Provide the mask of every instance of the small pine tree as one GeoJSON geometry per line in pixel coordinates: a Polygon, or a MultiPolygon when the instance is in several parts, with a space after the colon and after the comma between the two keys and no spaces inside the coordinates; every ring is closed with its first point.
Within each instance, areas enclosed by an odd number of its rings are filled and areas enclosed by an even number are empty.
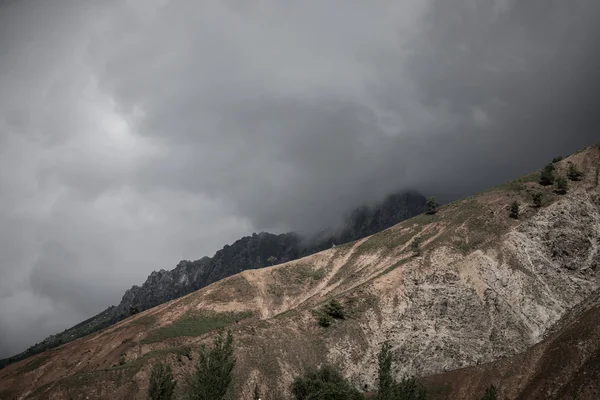
{"type": "Polygon", "coordinates": [[[150,377],[150,383],[148,395],[149,400],[172,400],[174,391],[176,384],[170,366],[160,363],[155,365],[152,369],[150,377]]]}
{"type": "Polygon", "coordinates": [[[426,214],[432,215],[436,213],[438,205],[439,205],[434,197],[429,197],[426,202],[426,214]]]}
{"type": "Polygon", "coordinates": [[[187,394],[189,400],[221,400],[225,398],[232,378],[232,371],[236,361],[233,351],[233,338],[230,330],[224,338],[221,332],[215,337],[213,348],[209,350],[205,347],[202,347],[200,352],[195,370],[188,379],[187,386],[187,394]]]}
{"type": "Polygon", "coordinates": [[[583,173],[578,169],[576,165],[572,164],[570,164],[568,169],[567,176],[571,181],[579,181],[583,175],[583,173]]]}
{"type": "Polygon", "coordinates": [[[376,400],[425,400],[427,396],[426,390],[416,379],[407,377],[403,378],[400,382],[396,382],[393,377],[391,369],[392,363],[391,345],[386,341],[382,346],[378,358],[379,369],[378,373],[379,381],[379,389],[376,400]]]}
{"type": "Polygon", "coordinates": [[[414,238],[411,245],[411,248],[414,254],[414,256],[419,256],[423,253],[422,252],[421,248],[422,238],[418,236],[414,238]]]}
{"type": "Polygon", "coordinates": [[[394,388],[393,395],[389,400],[427,400],[427,394],[426,390],[415,378],[411,378],[405,377],[400,382],[396,383],[394,388]]]}
{"type": "Polygon", "coordinates": [[[483,397],[482,396],[482,400],[497,400],[497,391],[494,385],[490,385],[492,386],[488,387],[483,397]]]}
{"type": "Polygon", "coordinates": [[[347,381],[335,367],[325,365],[316,370],[312,369],[305,372],[303,376],[295,378],[291,390],[296,400],[364,400],[364,396],[347,381]]]}
{"type": "Polygon", "coordinates": [[[558,177],[556,180],[556,190],[555,190],[557,194],[566,194],[566,193],[568,189],[568,184],[567,180],[563,177],[558,177]]]}
{"type": "Polygon", "coordinates": [[[510,209],[510,218],[517,219],[519,218],[519,212],[520,206],[518,202],[516,201],[515,201],[511,204],[510,209]]]}
{"type": "Polygon", "coordinates": [[[539,193],[535,193],[532,195],[533,199],[533,203],[534,207],[538,208],[541,207],[543,198],[542,194],[538,192],[539,193]]]}
{"type": "Polygon", "coordinates": [[[324,313],[319,313],[318,316],[318,325],[325,328],[331,326],[332,322],[332,318],[328,315],[324,313]]]}
{"type": "Polygon", "coordinates": [[[278,260],[275,256],[271,256],[266,260],[271,266],[275,264],[278,260]]]}
{"type": "Polygon", "coordinates": [[[377,400],[385,400],[390,399],[393,392],[393,388],[394,382],[391,371],[392,359],[391,346],[388,342],[384,342],[378,356],[378,362],[379,368],[378,372],[379,384],[379,388],[377,400]]]}
{"type": "Polygon", "coordinates": [[[335,319],[345,319],[345,315],[343,310],[343,306],[335,299],[332,299],[326,304],[324,308],[324,312],[329,316],[335,319]]]}
{"type": "Polygon", "coordinates": [[[548,164],[543,168],[541,173],[540,175],[539,184],[545,186],[551,185],[553,184],[555,179],[554,172],[554,165],[552,164],[548,164]]]}

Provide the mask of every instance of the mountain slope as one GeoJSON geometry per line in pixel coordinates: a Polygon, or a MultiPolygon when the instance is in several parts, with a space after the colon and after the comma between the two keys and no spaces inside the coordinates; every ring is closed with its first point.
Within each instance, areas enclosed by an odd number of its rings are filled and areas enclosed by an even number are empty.
{"type": "MultiPolygon", "coordinates": [[[[87,398],[144,399],[150,366],[158,360],[168,360],[179,380],[192,369],[198,346],[211,339],[215,328],[229,326],[234,334],[238,362],[234,371],[235,398],[247,398],[258,383],[266,399],[289,398],[289,383],[307,366],[328,362],[337,363],[355,386],[370,392],[376,385],[376,354],[385,340],[392,342],[396,374],[434,375],[461,368],[488,363],[524,352],[542,341],[556,323],[569,319],[569,312],[599,290],[600,191],[598,184],[600,149],[594,146],[556,164],[557,173],[563,175],[571,162],[586,172],[582,181],[572,183],[568,193],[561,196],[538,184],[539,172],[441,208],[435,216],[421,215],[365,239],[273,267],[244,271],[186,296],[141,313],[110,328],[0,370],[0,398],[55,399],[76,398],[84,393],[87,398]],[[332,297],[343,303],[347,318],[322,329],[313,313],[332,297]],[[519,221],[509,218],[509,205],[515,200],[521,203],[519,221]],[[416,235],[423,239],[421,256],[414,256],[410,246],[416,235]],[[544,194],[543,206],[533,207],[531,194],[539,191],[544,194]]],[[[482,379],[475,388],[504,383],[482,379]]],[[[435,387],[458,390],[435,382],[435,387]]],[[[562,398],[550,392],[546,399],[562,398]]],[[[518,379],[516,368],[511,379],[518,379]]]]}
{"type": "Polygon", "coordinates": [[[5,360],[0,360],[0,365],[16,361],[55,347],[107,327],[136,313],[177,298],[197,290],[219,280],[247,269],[262,268],[270,264],[267,260],[273,256],[280,262],[287,262],[331,247],[333,243],[346,243],[372,234],[422,212],[426,199],[419,193],[408,191],[387,196],[384,201],[371,207],[363,206],[353,211],[346,219],[344,224],[338,231],[309,240],[294,233],[276,235],[264,232],[242,238],[231,245],[226,245],[212,257],[205,257],[196,261],[182,261],[172,270],[154,271],[142,286],[134,286],[126,292],[117,306],[112,306],[99,314],[60,333],[49,337],[20,354],[5,360]]]}
{"type": "Polygon", "coordinates": [[[490,384],[495,384],[498,389],[499,398],[516,399],[587,399],[594,400],[600,398],[600,322],[600,292],[596,291],[586,303],[571,312],[545,340],[523,353],[485,365],[467,368],[429,377],[424,380],[431,392],[437,394],[431,399],[480,399],[474,395],[483,393],[490,384]]]}

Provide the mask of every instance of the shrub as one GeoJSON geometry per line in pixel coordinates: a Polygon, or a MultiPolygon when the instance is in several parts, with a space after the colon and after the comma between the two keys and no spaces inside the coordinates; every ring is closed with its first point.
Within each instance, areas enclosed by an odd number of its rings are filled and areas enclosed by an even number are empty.
{"type": "Polygon", "coordinates": [[[558,177],[556,180],[556,190],[555,190],[557,194],[564,194],[567,192],[568,188],[568,184],[567,180],[563,177],[558,177]]]}
{"type": "Polygon", "coordinates": [[[318,324],[322,327],[329,327],[332,323],[332,318],[328,315],[324,313],[319,313],[318,318],[318,324]]]}
{"type": "Polygon", "coordinates": [[[149,400],[169,400],[173,398],[173,394],[176,384],[176,382],[173,377],[171,366],[160,363],[153,366],[150,378],[150,382],[148,396],[149,400]]]}
{"type": "Polygon", "coordinates": [[[511,204],[510,209],[510,218],[517,219],[519,218],[519,203],[516,201],[515,201],[511,204]]]}
{"type": "Polygon", "coordinates": [[[583,173],[578,169],[576,165],[570,163],[567,174],[568,179],[572,180],[573,181],[579,181],[583,175],[583,173]]]}
{"type": "Polygon", "coordinates": [[[363,400],[364,398],[362,394],[348,383],[337,369],[329,365],[325,365],[320,368],[315,370],[311,369],[305,372],[304,375],[295,379],[292,385],[292,393],[296,400],[363,400]]]}
{"type": "Polygon", "coordinates": [[[543,197],[541,193],[535,193],[532,195],[533,199],[533,203],[534,207],[538,208],[541,207],[543,197]]]}
{"type": "Polygon", "coordinates": [[[411,248],[415,256],[420,256],[422,252],[421,248],[422,238],[418,236],[414,238],[411,245],[411,248]]]}
{"type": "Polygon", "coordinates": [[[187,384],[187,395],[189,400],[221,400],[225,398],[232,378],[232,371],[236,361],[233,351],[233,338],[230,330],[225,338],[221,332],[215,337],[213,346],[210,350],[203,346],[200,351],[197,364],[195,370],[188,379],[187,384]]]}
{"type": "Polygon", "coordinates": [[[497,398],[497,391],[494,385],[491,385],[486,391],[483,397],[482,396],[482,400],[496,400],[497,398]]]}
{"type": "Polygon", "coordinates": [[[552,164],[547,164],[542,170],[539,180],[539,184],[545,186],[551,185],[553,184],[555,179],[554,172],[554,165],[552,164]]]}
{"type": "Polygon", "coordinates": [[[388,399],[392,395],[394,382],[391,372],[392,358],[391,349],[391,345],[386,341],[382,346],[380,352],[378,356],[378,362],[379,368],[378,372],[379,382],[379,392],[377,398],[379,400],[388,399]]]}
{"type": "Polygon", "coordinates": [[[328,303],[324,305],[321,309],[317,311],[313,311],[313,313],[317,318],[318,324],[322,327],[328,327],[332,324],[334,319],[345,319],[345,313],[342,305],[335,299],[331,299],[328,303]]]}
{"type": "Polygon", "coordinates": [[[326,304],[324,308],[324,312],[329,316],[335,319],[345,319],[345,317],[343,307],[336,299],[332,299],[326,304]]]}
{"type": "Polygon", "coordinates": [[[432,215],[436,213],[438,205],[439,205],[434,197],[429,197],[426,202],[426,214],[432,215]]]}
{"type": "Polygon", "coordinates": [[[562,156],[556,156],[558,157],[554,157],[552,161],[553,164],[559,162],[563,160],[565,158],[562,156]]]}
{"type": "Polygon", "coordinates": [[[279,260],[274,256],[270,256],[266,261],[272,266],[279,260]]]}
{"type": "Polygon", "coordinates": [[[379,369],[378,373],[379,377],[379,391],[376,400],[425,400],[427,396],[426,390],[415,378],[405,377],[400,382],[396,382],[393,377],[391,372],[392,362],[391,345],[387,342],[382,345],[381,350],[378,356],[379,369]]]}

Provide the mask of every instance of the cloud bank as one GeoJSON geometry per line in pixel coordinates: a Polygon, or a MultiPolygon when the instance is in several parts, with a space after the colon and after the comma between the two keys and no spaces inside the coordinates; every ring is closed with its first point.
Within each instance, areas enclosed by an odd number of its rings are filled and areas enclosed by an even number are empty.
{"type": "Polygon", "coordinates": [[[600,80],[600,31],[595,27],[600,5],[596,0],[443,0],[305,1],[300,3],[269,0],[244,1],[137,0],[96,2],[24,0],[0,3],[0,258],[0,357],[10,355],[119,301],[122,291],[145,278],[152,270],[172,267],[181,259],[196,259],[243,235],[262,230],[308,232],[335,223],[345,211],[399,189],[414,188],[448,202],[538,168],[554,155],[567,153],[599,140],[600,119],[596,98],[600,80]]]}

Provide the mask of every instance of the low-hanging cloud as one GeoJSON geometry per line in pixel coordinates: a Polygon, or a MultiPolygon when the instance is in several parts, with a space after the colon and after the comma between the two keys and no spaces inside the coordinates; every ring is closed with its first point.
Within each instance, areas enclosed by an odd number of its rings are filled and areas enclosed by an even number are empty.
{"type": "Polygon", "coordinates": [[[493,185],[539,167],[554,155],[567,153],[599,140],[600,117],[594,97],[600,82],[600,32],[595,26],[600,4],[594,0],[446,0],[306,1],[299,3],[270,0],[244,1],[137,0],[96,2],[23,0],[0,3],[0,214],[0,357],[16,352],[117,302],[121,293],[155,269],[170,268],[181,259],[197,259],[244,234],[261,230],[309,232],[336,223],[345,211],[398,189],[413,188],[447,201],[493,185]]]}

